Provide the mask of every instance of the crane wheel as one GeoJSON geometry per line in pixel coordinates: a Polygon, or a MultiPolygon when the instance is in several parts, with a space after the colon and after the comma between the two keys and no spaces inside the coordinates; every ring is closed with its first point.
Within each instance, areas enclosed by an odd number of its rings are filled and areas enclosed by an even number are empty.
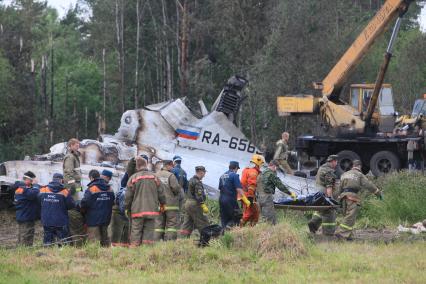
{"type": "Polygon", "coordinates": [[[372,157],[370,161],[370,167],[371,171],[374,176],[382,176],[393,171],[399,170],[400,168],[400,161],[398,157],[392,152],[388,151],[381,151],[376,153],[372,156],[372,157]]]}
{"type": "Polygon", "coordinates": [[[359,155],[356,153],[352,151],[348,150],[344,150],[337,153],[338,157],[338,164],[336,169],[336,173],[339,177],[345,172],[351,169],[352,167],[352,161],[355,160],[361,160],[359,155]]]}

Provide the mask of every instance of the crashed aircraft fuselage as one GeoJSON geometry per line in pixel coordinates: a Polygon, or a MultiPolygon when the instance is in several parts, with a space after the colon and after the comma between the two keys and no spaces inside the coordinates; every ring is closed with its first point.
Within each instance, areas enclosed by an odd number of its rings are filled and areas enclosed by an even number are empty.
{"type": "MultiPolygon", "coordinates": [[[[219,196],[217,188],[219,177],[227,170],[229,161],[234,160],[239,162],[243,167],[249,163],[251,156],[259,151],[244,135],[232,121],[235,116],[242,98],[240,92],[242,88],[235,88],[229,82],[220,94],[211,112],[207,112],[202,102],[200,114],[191,110],[185,102],[185,98],[173,100],[149,106],[142,109],[128,110],[122,115],[120,127],[115,135],[102,135],[99,140],[82,140],[80,149],[81,155],[81,167],[83,175],[83,188],[89,181],[87,175],[90,170],[107,168],[113,172],[112,186],[117,191],[128,160],[137,155],[144,154],[149,157],[149,167],[154,170],[158,170],[162,165],[161,161],[177,155],[183,157],[182,166],[187,172],[189,178],[195,174],[195,166],[202,165],[206,167],[207,173],[203,181],[210,196],[215,199],[219,196]]],[[[66,153],[66,141],[53,146],[48,154],[35,156],[29,161],[11,161],[3,163],[0,167],[0,182],[3,188],[16,180],[20,179],[25,171],[30,170],[34,172],[38,178],[40,184],[47,184],[55,172],[62,172],[62,160],[66,153]]],[[[305,193],[311,191],[315,191],[312,181],[299,177],[287,176],[282,179],[293,191],[305,193]]]]}

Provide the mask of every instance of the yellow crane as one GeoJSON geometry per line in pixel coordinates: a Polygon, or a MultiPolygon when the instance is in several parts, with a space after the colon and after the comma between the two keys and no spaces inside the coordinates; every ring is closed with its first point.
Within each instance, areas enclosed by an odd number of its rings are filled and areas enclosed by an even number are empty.
{"type": "Polygon", "coordinates": [[[383,130],[392,131],[395,120],[391,85],[387,84],[383,85],[383,79],[392,54],[392,48],[400,27],[401,20],[412,0],[387,0],[381,8],[323,80],[313,84],[314,88],[321,91],[322,97],[316,97],[312,95],[284,96],[277,98],[278,113],[282,116],[293,114],[308,113],[320,113],[322,118],[327,125],[333,128],[342,127],[350,127],[355,128],[357,132],[364,132],[366,124],[377,126],[382,125],[383,130]],[[397,18],[385,56],[385,60],[375,84],[355,84],[350,86],[350,104],[340,100],[340,93],[348,78],[355,68],[370,49],[378,37],[384,33],[388,25],[397,18]],[[375,109],[379,99],[379,109],[375,109]]]}
{"type": "MultiPolygon", "coordinates": [[[[374,175],[378,176],[407,166],[407,142],[414,141],[420,145],[425,142],[418,134],[400,136],[394,133],[396,123],[406,125],[421,124],[426,113],[426,104],[424,99],[416,101],[415,110],[411,116],[404,116],[396,120],[396,115],[393,104],[392,88],[390,84],[384,84],[384,79],[392,54],[392,49],[398,33],[403,15],[407,12],[408,6],[415,0],[387,0],[374,17],[363,30],[348,49],[323,80],[312,85],[321,92],[321,96],[307,95],[300,95],[282,96],[277,98],[277,108],[279,116],[319,113],[325,125],[337,132],[337,136],[301,136],[296,139],[296,149],[300,152],[306,153],[309,157],[316,157],[319,162],[331,154],[339,154],[339,166],[336,172],[341,173],[350,168],[354,159],[362,160],[364,173],[371,170],[374,175]],[[340,94],[350,75],[370,49],[377,38],[383,34],[390,23],[396,20],[383,62],[374,84],[354,84],[350,85],[349,103],[340,99],[340,94]]],[[[423,161],[426,154],[421,146],[414,153],[414,157],[422,157],[423,161]]]]}

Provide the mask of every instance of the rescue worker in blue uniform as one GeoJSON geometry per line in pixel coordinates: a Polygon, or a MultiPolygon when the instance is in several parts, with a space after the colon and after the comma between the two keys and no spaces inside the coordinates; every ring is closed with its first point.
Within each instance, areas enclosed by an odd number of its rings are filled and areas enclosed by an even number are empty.
{"type": "Polygon", "coordinates": [[[96,170],[91,170],[89,173],[89,178],[91,181],[88,185],[88,189],[85,191],[83,199],[81,201],[81,210],[86,213],[85,215],[86,219],[88,238],[89,241],[99,242],[102,246],[106,247],[110,245],[108,233],[108,227],[111,220],[112,211],[112,207],[114,203],[115,196],[113,191],[103,178],[100,178],[100,173],[96,170]]]}
{"type": "Polygon", "coordinates": [[[71,195],[70,191],[65,188],[63,184],[64,180],[63,175],[58,173],[53,174],[53,179],[47,186],[40,188],[39,198],[41,205],[41,221],[44,231],[43,243],[47,246],[51,244],[55,241],[55,237],[59,242],[69,236],[69,229],[68,231],[69,221],[68,210],[69,210],[75,207],[75,203],[71,195]]]}
{"type": "Polygon", "coordinates": [[[36,184],[36,178],[35,174],[30,171],[23,174],[23,181],[17,183],[17,189],[15,190],[14,203],[16,211],[16,219],[18,223],[18,245],[29,246],[33,245],[35,229],[35,221],[40,218],[40,212],[39,203],[37,199],[39,192],[39,185],[36,184]]]}
{"type": "Polygon", "coordinates": [[[173,161],[174,167],[172,170],[172,172],[176,177],[180,185],[184,190],[185,194],[187,192],[188,188],[188,181],[186,172],[182,169],[181,165],[182,159],[181,157],[176,155],[176,156],[173,157],[173,161]]]}
{"type": "Polygon", "coordinates": [[[178,222],[177,226],[179,227],[183,224],[184,208],[185,199],[185,195],[188,190],[188,184],[187,173],[182,169],[181,165],[182,161],[182,157],[177,155],[175,155],[172,160],[173,162],[174,167],[171,171],[176,177],[181,188],[181,192],[179,194],[179,210],[177,218],[178,222]]]}
{"type": "Polygon", "coordinates": [[[237,193],[240,193],[244,202],[250,203],[244,194],[240,180],[239,176],[237,173],[240,168],[238,161],[231,161],[229,165],[229,170],[222,175],[219,180],[219,185],[220,195],[219,199],[220,211],[221,224],[224,229],[230,227],[234,226],[239,224],[240,220],[240,209],[237,200],[237,193]]]}

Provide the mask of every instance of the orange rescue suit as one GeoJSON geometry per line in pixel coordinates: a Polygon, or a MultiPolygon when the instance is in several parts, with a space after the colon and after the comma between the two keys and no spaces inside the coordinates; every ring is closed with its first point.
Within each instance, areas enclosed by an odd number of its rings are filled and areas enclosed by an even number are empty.
{"type": "Polygon", "coordinates": [[[250,225],[253,226],[258,222],[259,216],[259,208],[255,200],[255,195],[257,183],[257,178],[260,173],[258,166],[251,168],[244,168],[242,174],[241,178],[241,182],[245,196],[252,202],[251,207],[247,207],[243,202],[243,216],[241,222],[241,226],[243,226],[250,221],[250,225]]]}
{"type": "Polygon", "coordinates": [[[243,187],[243,190],[247,198],[250,197],[255,197],[255,193],[257,184],[257,176],[260,174],[260,170],[256,167],[252,168],[244,168],[242,174],[241,179],[241,183],[243,187]]]}

